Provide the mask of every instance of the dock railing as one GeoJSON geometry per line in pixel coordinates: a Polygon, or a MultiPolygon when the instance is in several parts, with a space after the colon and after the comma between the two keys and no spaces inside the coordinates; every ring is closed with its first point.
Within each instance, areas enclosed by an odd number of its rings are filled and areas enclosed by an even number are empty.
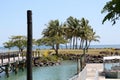
{"type": "Polygon", "coordinates": [[[77,75],[76,75],[69,79],[70,80],[86,80],[87,74],[87,66],[85,66],[83,70],[77,75]]]}
{"type": "Polygon", "coordinates": [[[79,73],[79,76],[77,80],[86,80],[87,74],[87,66],[85,66],[83,70],[79,73]]]}
{"type": "Polygon", "coordinates": [[[80,76],[78,75],[76,75],[74,76],[68,80],[78,80],[76,79],[80,76]]]}
{"type": "Polygon", "coordinates": [[[97,69],[95,75],[94,80],[99,80],[99,73],[97,69]]]}

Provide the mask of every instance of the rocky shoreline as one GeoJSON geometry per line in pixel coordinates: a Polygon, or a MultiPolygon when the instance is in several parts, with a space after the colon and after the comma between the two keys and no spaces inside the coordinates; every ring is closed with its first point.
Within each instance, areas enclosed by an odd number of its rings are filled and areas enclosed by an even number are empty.
{"type": "MultiPolygon", "coordinates": [[[[60,51],[60,52],[57,56],[51,51],[47,51],[46,53],[44,52],[45,54],[41,56],[35,57],[33,55],[33,65],[36,66],[47,66],[60,65],[61,61],[64,60],[76,60],[81,58],[82,54],[81,52],[83,51],[75,51],[77,52],[74,51],[65,50],[67,51],[62,50],[64,51],[60,51]],[[76,52],[75,53],[74,53],[72,52],[76,52]]],[[[97,54],[92,54],[91,55],[92,50],[91,52],[90,50],[90,54],[85,54],[85,59],[86,63],[103,63],[103,57],[106,56],[116,55],[120,55],[120,52],[118,51],[114,51],[114,52],[110,50],[101,50],[101,51],[99,50],[98,52],[97,50],[93,49],[93,51],[95,53],[97,51],[97,53],[99,52],[99,54],[95,55],[97,54]]],[[[18,53],[17,55],[18,52],[12,52],[12,54],[7,54],[9,53],[3,54],[5,53],[1,54],[3,53],[0,54],[0,59],[4,59],[18,57],[18,53]]],[[[39,51],[35,52],[32,53],[36,53],[34,54],[38,55],[41,53],[39,51]]]]}
{"type": "MultiPolygon", "coordinates": [[[[49,66],[60,65],[61,63],[61,61],[66,60],[78,61],[76,60],[81,58],[81,54],[60,54],[58,55],[59,59],[60,60],[55,61],[43,60],[39,60],[42,58],[38,58],[34,59],[34,65],[37,66],[44,67],[45,66],[49,66]]],[[[101,55],[91,55],[85,54],[85,57],[86,63],[103,63],[103,57],[105,56],[101,55]]],[[[54,55],[53,54],[53,56],[54,56],[54,55]]]]}
{"type": "Polygon", "coordinates": [[[39,67],[37,66],[41,67],[52,66],[56,65],[60,65],[61,63],[61,61],[60,60],[56,61],[47,61],[45,60],[41,61],[40,58],[39,56],[39,58],[35,58],[34,61],[34,66],[35,66],[39,67]]]}

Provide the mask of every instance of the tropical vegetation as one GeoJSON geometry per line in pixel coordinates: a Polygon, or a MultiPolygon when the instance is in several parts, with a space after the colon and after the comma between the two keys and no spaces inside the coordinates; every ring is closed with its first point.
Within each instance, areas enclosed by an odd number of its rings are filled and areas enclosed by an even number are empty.
{"type": "Polygon", "coordinates": [[[102,13],[108,12],[107,13],[107,14],[104,18],[102,23],[103,23],[107,20],[108,20],[112,22],[113,22],[113,26],[116,22],[116,20],[118,20],[120,16],[120,0],[112,0],[108,2],[107,2],[102,11],[102,13]]]}
{"type": "MultiPolygon", "coordinates": [[[[64,23],[60,23],[60,21],[58,20],[52,20],[47,24],[46,25],[47,29],[46,27],[42,32],[43,37],[36,40],[33,40],[35,46],[40,46],[44,45],[53,47],[51,49],[55,50],[56,55],[58,55],[58,51],[60,47],[61,43],[63,45],[66,45],[66,48],[68,48],[68,44],[70,45],[69,49],[82,49],[87,50],[89,47],[91,42],[94,41],[100,41],[97,39],[101,38],[97,35],[96,36],[96,32],[94,32],[93,28],[89,25],[89,21],[88,20],[84,18],[80,19],[75,18],[71,16],[69,17],[68,17],[64,23]]],[[[10,40],[9,41],[4,43],[4,45],[6,48],[17,47],[21,51],[26,48],[27,44],[26,46],[27,39],[26,36],[22,36],[18,35],[16,36],[11,36],[10,40]]]]}
{"type": "Polygon", "coordinates": [[[27,37],[26,36],[18,35],[16,36],[12,36],[8,39],[11,39],[7,42],[3,43],[5,48],[9,48],[10,49],[12,47],[16,47],[20,50],[18,51],[23,51],[23,49],[27,47],[27,37]]]}

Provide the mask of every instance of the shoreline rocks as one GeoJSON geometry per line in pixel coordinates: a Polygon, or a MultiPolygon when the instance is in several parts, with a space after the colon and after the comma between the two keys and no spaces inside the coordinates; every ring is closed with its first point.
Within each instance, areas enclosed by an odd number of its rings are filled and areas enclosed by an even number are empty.
{"type": "Polygon", "coordinates": [[[60,60],[56,61],[44,61],[46,60],[41,61],[38,57],[38,59],[34,59],[34,66],[38,66],[43,67],[49,66],[60,65],[61,63],[61,61],[60,60]]]}

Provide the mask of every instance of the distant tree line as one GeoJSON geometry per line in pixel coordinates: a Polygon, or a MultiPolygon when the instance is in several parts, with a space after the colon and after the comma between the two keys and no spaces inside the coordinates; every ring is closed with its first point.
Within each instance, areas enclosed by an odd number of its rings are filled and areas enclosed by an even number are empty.
{"type": "MultiPolygon", "coordinates": [[[[47,25],[46,23],[47,28],[45,28],[42,32],[43,37],[38,39],[37,40],[33,39],[33,45],[39,46],[43,45],[50,46],[55,50],[56,54],[58,54],[58,51],[60,44],[65,44],[66,46],[66,50],[67,48],[68,50],[68,45],[70,46],[69,48],[72,49],[85,49],[87,50],[90,45],[91,42],[94,41],[99,41],[98,39],[100,38],[89,24],[89,21],[88,20],[83,18],[81,19],[80,20],[71,16],[70,17],[66,19],[66,20],[63,24],[58,20],[51,20],[47,25]]],[[[19,51],[21,51],[21,52],[26,48],[27,44],[27,38],[26,36],[18,35],[16,36],[11,36],[8,41],[4,43],[4,47],[7,48],[11,49],[11,47],[18,47],[19,51]]]]}

